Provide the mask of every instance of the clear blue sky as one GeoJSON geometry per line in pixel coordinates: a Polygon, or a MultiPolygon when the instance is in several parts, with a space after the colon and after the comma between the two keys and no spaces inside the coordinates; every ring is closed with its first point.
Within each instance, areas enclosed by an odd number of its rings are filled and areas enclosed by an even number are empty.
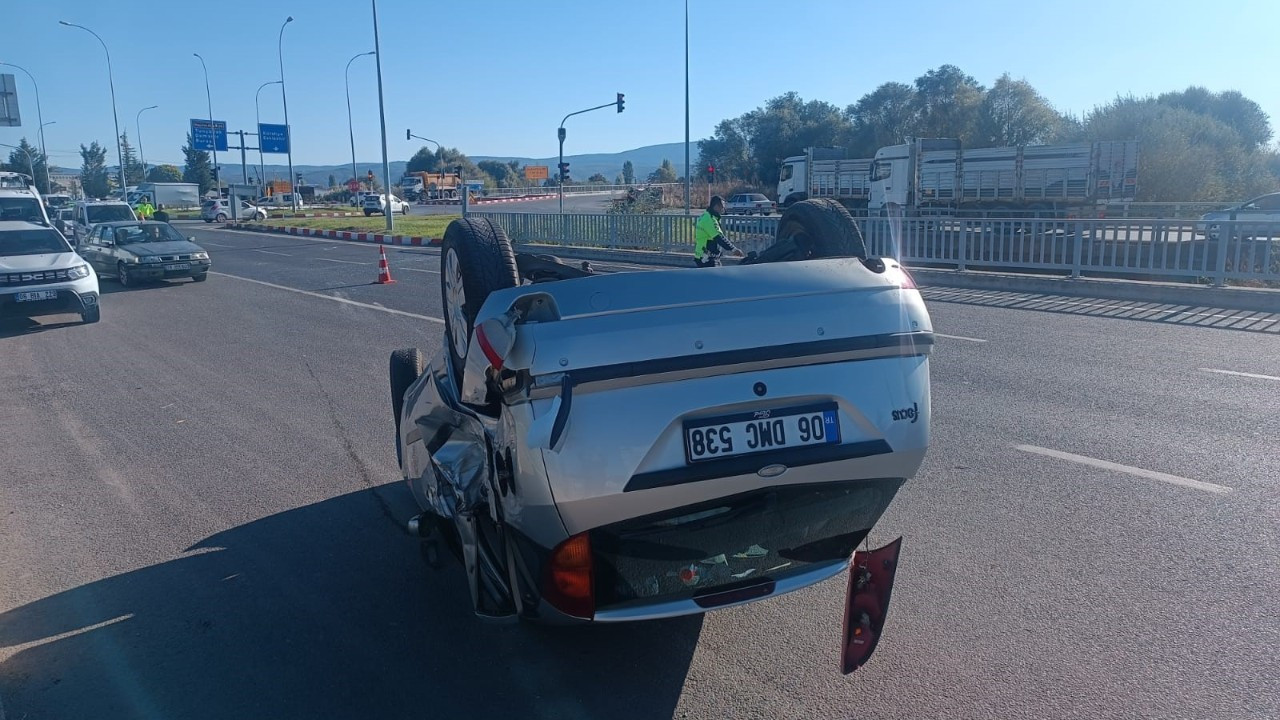
{"type": "MultiPolygon", "coordinates": [[[[886,80],[909,82],[930,68],[952,62],[987,85],[1005,71],[1028,80],[1060,109],[1081,113],[1120,94],[1144,95],[1199,84],[1214,90],[1239,89],[1280,120],[1280,85],[1274,77],[1280,4],[1271,0],[1217,5],[1182,0],[1122,3],[1082,0],[1069,3],[923,0],[884,3],[859,0],[691,0],[692,138],[708,136],[717,121],[743,113],[788,90],[845,106],[886,80]]],[[[405,160],[421,143],[404,141],[405,127],[472,155],[554,156],[556,126],[564,113],[627,95],[623,115],[606,110],[570,119],[566,153],[609,152],[683,139],[683,0],[540,0],[379,0],[390,156],[405,160]]],[[[342,67],[352,55],[374,47],[369,0],[163,2],[131,0],[3,0],[0,15],[5,30],[0,59],[25,66],[41,85],[48,148],[55,164],[79,166],[78,145],[95,139],[109,147],[108,162],[115,163],[107,74],[101,47],[84,31],[58,25],[59,18],[91,27],[111,48],[121,126],[134,136],[136,111],[150,104],[161,106],[142,115],[147,162],[178,162],[189,118],[206,116],[205,84],[194,51],[208,60],[214,115],[234,128],[253,129],[255,89],[279,77],[275,42],[281,21],[293,14],[283,40],[296,165],[349,163],[342,67]]],[[[352,64],[351,87],[358,157],[362,163],[380,159],[374,61],[370,56],[352,64]]],[[[35,105],[27,77],[16,72],[25,127],[0,129],[0,142],[14,144],[23,134],[35,140],[35,105]]],[[[284,122],[277,85],[262,92],[262,121],[284,122]]]]}

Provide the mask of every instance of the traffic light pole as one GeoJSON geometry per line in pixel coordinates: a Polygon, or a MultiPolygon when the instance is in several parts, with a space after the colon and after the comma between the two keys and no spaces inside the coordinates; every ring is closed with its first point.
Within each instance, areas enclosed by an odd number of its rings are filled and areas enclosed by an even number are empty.
{"type": "Polygon", "coordinates": [[[617,99],[613,102],[570,113],[563,118],[558,128],[559,154],[558,168],[559,172],[559,213],[563,215],[563,187],[568,175],[566,166],[564,162],[563,147],[566,136],[565,123],[569,117],[613,106],[617,107],[617,112],[621,113],[624,108],[624,97],[623,93],[617,93],[617,99]]]}

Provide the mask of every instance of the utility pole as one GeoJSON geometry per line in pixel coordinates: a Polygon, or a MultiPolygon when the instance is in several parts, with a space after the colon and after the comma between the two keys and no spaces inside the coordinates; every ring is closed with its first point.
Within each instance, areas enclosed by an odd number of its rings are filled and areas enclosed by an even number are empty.
{"type": "Polygon", "coordinates": [[[394,214],[390,207],[390,179],[386,132],[384,96],[381,67],[381,59],[376,0],[371,0],[375,43],[375,58],[377,75],[382,152],[385,200],[384,213],[388,234],[394,230],[394,214]]]}
{"type": "Polygon", "coordinates": [[[690,152],[690,103],[689,80],[689,25],[688,0],[685,0],[685,114],[685,179],[684,198],[686,215],[691,215],[691,175],[690,152]]]}

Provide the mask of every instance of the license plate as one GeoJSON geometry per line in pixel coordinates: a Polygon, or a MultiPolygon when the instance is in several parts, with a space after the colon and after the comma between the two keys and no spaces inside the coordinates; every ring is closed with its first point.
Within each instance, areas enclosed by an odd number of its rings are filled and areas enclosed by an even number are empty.
{"type": "Polygon", "coordinates": [[[690,463],[805,446],[841,443],[837,405],[833,403],[808,406],[757,411],[688,422],[684,424],[686,456],[690,463]]]}
{"type": "Polygon", "coordinates": [[[57,291],[32,291],[30,292],[22,292],[16,293],[15,298],[16,302],[56,300],[58,296],[57,291]]]}
{"type": "Polygon", "coordinates": [[[182,271],[189,270],[191,266],[189,263],[175,263],[171,264],[167,264],[163,267],[167,271],[182,271]]]}

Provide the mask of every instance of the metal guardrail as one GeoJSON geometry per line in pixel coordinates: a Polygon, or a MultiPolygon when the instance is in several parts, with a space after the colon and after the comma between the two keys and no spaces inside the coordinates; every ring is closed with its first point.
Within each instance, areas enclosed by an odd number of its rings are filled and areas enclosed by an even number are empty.
{"type": "MultiPolygon", "coordinates": [[[[1206,280],[1220,286],[1229,281],[1258,281],[1280,285],[1280,223],[1230,221],[1207,227],[1198,222],[1155,219],[1070,219],[1066,220],[988,219],[863,218],[857,220],[872,255],[896,257],[906,264],[960,269],[1027,270],[1058,273],[1071,276],[1120,277],[1153,280],[1206,280]]],[[[695,218],[681,215],[559,214],[470,212],[499,224],[515,242],[680,253],[692,253],[695,218]]],[[[780,217],[724,217],[721,224],[731,242],[748,252],[765,249],[776,235],[780,217]]]]}
{"type": "MultiPolygon", "coordinates": [[[[586,184],[564,185],[565,195],[604,193],[619,193],[634,189],[677,187],[683,189],[683,184],[670,184],[647,183],[627,185],[586,184]]],[[[485,197],[515,197],[527,195],[552,194],[559,194],[556,186],[546,187],[490,188],[485,191],[485,197]]]]}

